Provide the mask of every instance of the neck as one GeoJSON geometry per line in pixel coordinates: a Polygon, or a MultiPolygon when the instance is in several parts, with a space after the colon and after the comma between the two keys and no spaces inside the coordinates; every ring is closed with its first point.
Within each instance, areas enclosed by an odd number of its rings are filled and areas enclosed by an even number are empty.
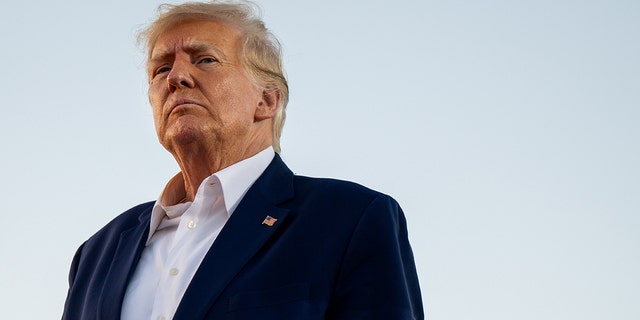
{"type": "Polygon", "coordinates": [[[236,163],[253,156],[268,147],[270,143],[264,143],[253,147],[241,148],[208,148],[189,144],[180,146],[171,151],[181,170],[184,180],[186,194],[184,201],[193,201],[198,188],[204,179],[217,172],[236,163]]]}

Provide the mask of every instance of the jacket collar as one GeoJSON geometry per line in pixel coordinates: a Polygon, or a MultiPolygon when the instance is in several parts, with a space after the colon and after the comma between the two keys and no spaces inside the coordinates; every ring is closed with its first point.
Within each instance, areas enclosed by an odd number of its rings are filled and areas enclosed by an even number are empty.
{"type": "MultiPolygon", "coordinates": [[[[293,197],[293,174],[277,153],[267,168],[247,192],[207,253],[178,306],[174,319],[196,319],[203,318],[207,310],[218,298],[227,285],[264,244],[282,225],[289,211],[277,206],[293,197]],[[271,226],[262,223],[268,215],[278,220],[271,226]]],[[[153,202],[149,202],[141,209],[137,224],[121,232],[109,270],[107,274],[96,311],[98,319],[119,319],[123,301],[128,282],[136,267],[147,239],[153,202]]]]}
{"type": "Polygon", "coordinates": [[[147,235],[149,231],[148,226],[152,208],[154,202],[149,202],[143,205],[139,214],[137,223],[121,232],[118,241],[113,258],[104,282],[105,284],[100,294],[99,303],[96,311],[97,319],[119,319],[123,301],[129,279],[130,279],[141,255],[147,235]]]}
{"type": "Polygon", "coordinates": [[[185,293],[174,315],[174,319],[202,319],[207,311],[246,263],[255,255],[268,239],[283,225],[289,210],[277,206],[293,197],[293,174],[286,166],[277,153],[269,166],[248,191],[237,207],[235,212],[227,222],[200,265],[185,293]],[[268,215],[278,220],[272,226],[262,223],[268,215]]]}

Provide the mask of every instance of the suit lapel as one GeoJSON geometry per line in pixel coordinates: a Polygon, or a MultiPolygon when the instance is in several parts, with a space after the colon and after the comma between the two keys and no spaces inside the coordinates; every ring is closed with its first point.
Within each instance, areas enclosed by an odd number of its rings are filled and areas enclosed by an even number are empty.
{"type": "Polygon", "coordinates": [[[153,206],[149,206],[146,210],[141,213],[138,224],[122,232],[119,239],[110,268],[106,277],[97,309],[98,319],[120,319],[120,314],[124,297],[129,279],[134,271],[143,249],[149,230],[149,220],[150,212],[153,206]]]}
{"type": "Polygon", "coordinates": [[[293,197],[292,173],[284,164],[277,154],[265,171],[249,190],[222,230],[200,265],[185,293],[177,309],[174,319],[201,319],[212,305],[218,298],[227,285],[243,267],[258,251],[273,234],[283,225],[288,213],[287,209],[280,208],[275,205],[293,197]],[[268,215],[278,220],[271,226],[262,223],[268,215]]]}

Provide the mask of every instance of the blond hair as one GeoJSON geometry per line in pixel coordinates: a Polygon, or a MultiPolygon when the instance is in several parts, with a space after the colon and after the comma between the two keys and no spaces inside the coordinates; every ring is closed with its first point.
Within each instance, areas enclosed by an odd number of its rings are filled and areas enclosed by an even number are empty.
{"type": "Polygon", "coordinates": [[[231,24],[240,30],[244,39],[241,49],[242,62],[255,84],[260,86],[269,91],[275,91],[280,93],[280,100],[276,114],[273,119],[273,139],[272,146],[276,152],[280,154],[280,139],[286,115],[285,110],[289,97],[289,91],[286,76],[282,65],[281,46],[278,40],[266,27],[260,16],[260,11],[257,5],[248,1],[213,1],[207,2],[189,2],[178,5],[165,4],[158,6],[159,16],[151,25],[139,33],[138,40],[147,50],[147,58],[148,60],[159,36],[168,29],[181,22],[192,20],[213,20],[231,24]]]}

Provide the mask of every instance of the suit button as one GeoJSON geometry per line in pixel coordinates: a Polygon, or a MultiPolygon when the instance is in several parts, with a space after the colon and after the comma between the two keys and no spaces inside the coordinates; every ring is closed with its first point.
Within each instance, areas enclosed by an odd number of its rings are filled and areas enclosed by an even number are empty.
{"type": "Polygon", "coordinates": [[[169,270],[169,274],[172,276],[174,276],[178,274],[179,272],[180,271],[176,268],[172,268],[169,270]]]}

